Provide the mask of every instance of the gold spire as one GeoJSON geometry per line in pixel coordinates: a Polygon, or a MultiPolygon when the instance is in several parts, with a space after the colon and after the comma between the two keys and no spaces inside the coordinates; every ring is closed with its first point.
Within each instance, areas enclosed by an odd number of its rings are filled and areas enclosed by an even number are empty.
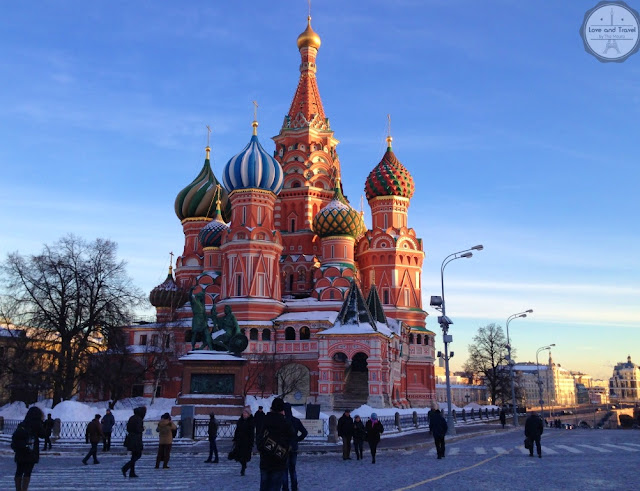
{"type": "Polygon", "coordinates": [[[168,276],[174,277],[173,276],[172,272],[173,268],[172,266],[173,260],[173,252],[170,252],[170,263],[169,267],[168,276]]]}
{"type": "Polygon", "coordinates": [[[392,149],[392,143],[393,139],[391,135],[391,118],[389,113],[387,116],[387,124],[388,128],[386,140],[389,151],[390,150],[392,149]]]}
{"type": "Polygon", "coordinates": [[[254,105],[254,119],[252,123],[253,131],[252,135],[253,134],[255,137],[257,134],[257,129],[258,125],[257,118],[257,112],[258,104],[256,101],[252,101],[254,105]]]}
{"type": "Polygon", "coordinates": [[[209,125],[206,125],[207,131],[207,145],[205,149],[206,151],[206,159],[209,160],[210,158],[210,150],[211,152],[210,143],[210,139],[211,129],[209,125]]]}
{"type": "Polygon", "coordinates": [[[221,198],[220,200],[221,192],[221,187],[219,183],[216,187],[217,196],[218,198],[216,201],[216,214],[215,219],[220,220],[218,221],[223,221],[222,217],[221,208],[221,198]]]}
{"type": "Polygon", "coordinates": [[[307,27],[304,32],[299,35],[297,39],[297,45],[299,50],[305,47],[311,47],[317,49],[321,46],[321,40],[319,35],[312,29],[311,24],[311,17],[309,14],[308,19],[308,23],[307,27]]]}

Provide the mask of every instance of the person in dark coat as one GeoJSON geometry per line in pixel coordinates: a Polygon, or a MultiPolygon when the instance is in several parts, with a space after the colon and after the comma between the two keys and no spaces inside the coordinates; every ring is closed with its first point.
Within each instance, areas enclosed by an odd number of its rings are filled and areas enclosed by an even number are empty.
{"type": "Polygon", "coordinates": [[[146,407],[142,406],[134,409],[134,415],[129,418],[126,428],[127,434],[125,441],[126,447],[128,451],[131,451],[131,459],[121,469],[124,477],[127,477],[127,471],[129,471],[129,478],[137,478],[138,476],[135,472],[135,463],[141,457],[143,448],[143,439],[144,427],[143,420],[146,414],[146,407]]]}
{"type": "Polygon", "coordinates": [[[506,413],[504,408],[501,408],[499,415],[499,420],[501,424],[503,429],[505,428],[506,420],[506,413]]]}
{"type": "Polygon", "coordinates": [[[39,462],[39,438],[44,438],[45,434],[45,430],[43,422],[44,418],[44,414],[40,408],[33,406],[28,410],[24,420],[18,426],[12,436],[12,440],[11,447],[15,453],[16,471],[14,476],[16,491],[27,491],[34,465],[39,462]]]}
{"type": "Polygon", "coordinates": [[[298,482],[297,478],[296,467],[298,452],[298,444],[307,437],[308,432],[300,420],[293,416],[291,406],[289,403],[285,403],[285,419],[292,425],[295,432],[295,436],[291,441],[287,467],[289,472],[285,471],[282,486],[282,491],[289,491],[289,476],[291,481],[291,491],[298,491],[298,482]]]}
{"type": "Polygon", "coordinates": [[[533,457],[533,444],[535,441],[538,457],[541,458],[541,436],[543,432],[544,426],[542,420],[537,413],[533,412],[527,417],[525,424],[525,435],[531,442],[529,447],[530,457],[533,457]]]}
{"type": "Polygon", "coordinates": [[[51,414],[47,414],[47,418],[44,422],[44,431],[45,429],[44,444],[43,451],[49,450],[52,448],[51,441],[51,437],[54,424],[54,420],[52,419],[51,414]]]}
{"type": "Polygon", "coordinates": [[[111,445],[111,437],[113,428],[115,425],[115,419],[110,409],[107,409],[105,415],[102,419],[102,429],[104,437],[103,440],[103,451],[110,451],[111,445]]]}
{"type": "Polygon", "coordinates": [[[97,457],[97,447],[99,443],[104,437],[100,421],[100,415],[96,414],[93,420],[88,424],[85,437],[86,439],[86,443],[90,443],[91,447],[89,451],[82,461],[85,466],[90,457],[93,457],[93,464],[99,464],[97,457]]]}
{"type": "Polygon", "coordinates": [[[256,435],[261,435],[264,422],[264,420],[265,414],[263,410],[263,406],[259,406],[254,416],[254,422],[256,433],[256,435]]]}
{"type": "Polygon", "coordinates": [[[268,439],[276,443],[278,447],[282,449],[286,452],[290,451],[291,444],[296,438],[296,433],[294,427],[285,417],[285,407],[283,399],[279,398],[275,398],[272,403],[271,410],[265,416],[263,430],[263,434],[259,436],[258,443],[258,447],[260,450],[260,491],[279,491],[283,484],[284,475],[286,475],[288,462],[285,454],[283,459],[276,455],[265,446],[266,441],[264,436],[268,434],[268,439]]]}
{"type": "Polygon", "coordinates": [[[241,471],[240,475],[244,477],[247,464],[250,460],[255,439],[255,428],[253,418],[249,410],[245,408],[243,411],[242,415],[237,422],[233,440],[235,446],[236,452],[235,460],[241,463],[241,471]]]}
{"type": "Polygon", "coordinates": [[[371,416],[365,427],[366,431],[366,437],[371,451],[372,459],[372,463],[375,464],[375,462],[377,447],[380,441],[382,434],[384,430],[382,423],[378,419],[375,411],[371,416]]]}
{"type": "Polygon", "coordinates": [[[366,430],[364,424],[361,419],[359,415],[356,415],[354,419],[354,432],[353,437],[354,449],[356,454],[357,460],[361,460],[363,457],[363,443],[366,439],[366,430]]]}
{"type": "Polygon", "coordinates": [[[437,405],[434,405],[429,413],[429,428],[434,440],[437,452],[437,459],[445,458],[445,436],[448,430],[448,425],[441,413],[437,405]]]}
{"type": "Polygon", "coordinates": [[[219,463],[217,444],[216,442],[217,438],[219,424],[215,417],[215,415],[212,411],[210,414],[210,419],[208,425],[209,454],[208,459],[203,462],[208,463],[219,463]],[[211,459],[215,453],[215,460],[211,459]]]}
{"type": "Polygon", "coordinates": [[[343,414],[339,419],[337,424],[338,436],[342,438],[343,446],[343,460],[350,460],[351,444],[351,440],[353,436],[354,430],[354,424],[353,420],[350,415],[350,410],[345,410],[343,414]]]}

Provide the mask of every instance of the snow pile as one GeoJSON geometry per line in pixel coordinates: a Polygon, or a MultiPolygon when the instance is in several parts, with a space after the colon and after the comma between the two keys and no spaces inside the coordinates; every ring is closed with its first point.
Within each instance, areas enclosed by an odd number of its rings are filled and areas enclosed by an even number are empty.
{"type": "MultiPolygon", "coordinates": [[[[108,406],[108,401],[85,403],[73,400],[61,402],[51,410],[52,400],[46,400],[34,404],[34,406],[41,408],[45,416],[51,413],[53,420],[58,418],[62,421],[74,421],[87,422],[92,420],[96,414],[104,415],[108,406]]],[[[174,398],[156,398],[153,405],[149,407],[150,399],[140,397],[119,401],[112,412],[116,421],[126,421],[133,413],[133,408],[140,406],[147,406],[146,420],[159,420],[162,414],[170,411],[175,402],[174,398]]],[[[28,408],[23,402],[14,402],[0,408],[0,415],[7,419],[20,420],[24,419],[28,408]]]]}

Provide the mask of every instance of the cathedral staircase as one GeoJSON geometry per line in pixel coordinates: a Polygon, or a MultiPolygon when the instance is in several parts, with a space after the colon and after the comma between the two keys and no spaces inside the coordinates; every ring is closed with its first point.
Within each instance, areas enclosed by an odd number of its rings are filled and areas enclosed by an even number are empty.
{"type": "Polygon", "coordinates": [[[335,394],[334,399],[334,410],[339,411],[352,410],[362,405],[367,403],[369,394],[368,381],[368,371],[351,371],[347,376],[345,387],[345,392],[340,394],[335,394]]]}

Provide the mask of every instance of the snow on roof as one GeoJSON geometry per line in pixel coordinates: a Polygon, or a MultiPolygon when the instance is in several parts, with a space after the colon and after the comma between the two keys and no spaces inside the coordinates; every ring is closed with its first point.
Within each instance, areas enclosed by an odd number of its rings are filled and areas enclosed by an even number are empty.
{"type": "Polygon", "coordinates": [[[254,326],[260,326],[273,327],[273,322],[271,321],[238,321],[238,325],[241,326],[249,326],[247,327],[254,326]]]}
{"type": "Polygon", "coordinates": [[[334,311],[307,311],[305,312],[291,312],[283,314],[274,320],[277,321],[325,321],[329,322],[333,324],[335,322],[338,312],[334,311]]]}
{"type": "Polygon", "coordinates": [[[543,364],[537,365],[516,364],[513,366],[513,370],[518,371],[537,371],[539,367],[539,371],[545,370],[549,367],[546,365],[541,365],[543,364]]]}
{"type": "MultiPolygon", "coordinates": [[[[368,334],[376,334],[377,332],[368,324],[347,324],[343,325],[337,322],[333,327],[322,331],[317,334],[322,335],[345,335],[368,334]]],[[[389,336],[391,335],[389,330],[387,327],[386,331],[390,334],[380,333],[389,336]]]]}

